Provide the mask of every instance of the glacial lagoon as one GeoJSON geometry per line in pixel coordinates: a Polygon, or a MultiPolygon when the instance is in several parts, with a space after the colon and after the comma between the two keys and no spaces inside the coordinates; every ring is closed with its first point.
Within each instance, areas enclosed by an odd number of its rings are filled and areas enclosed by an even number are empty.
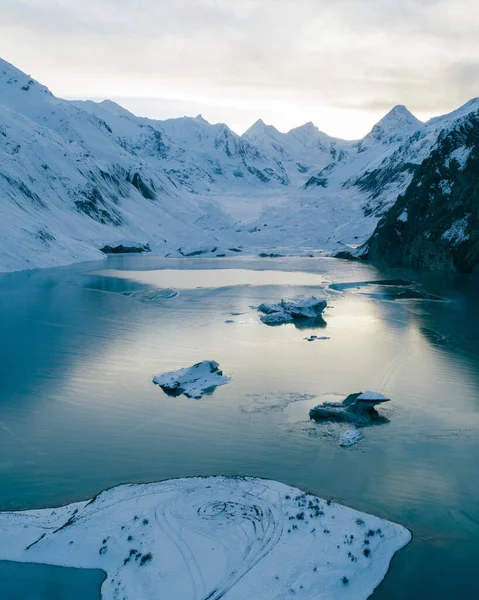
{"type": "MultiPolygon", "coordinates": [[[[479,297],[479,283],[465,277],[386,268],[325,258],[164,259],[147,256],[113,256],[102,262],[0,276],[0,511],[57,506],[90,497],[104,489],[125,482],[143,482],[195,475],[249,475],[277,480],[404,525],[412,531],[413,541],[394,558],[389,574],[373,596],[378,599],[473,598],[477,589],[475,573],[479,543],[479,479],[476,465],[479,454],[479,324],[476,313],[479,297]],[[374,389],[393,399],[380,410],[388,422],[364,429],[364,439],[352,448],[339,448],[335,428],[309,421],[308,410],[324,400],[340,400],[352,392],[374,389]],[[205,359],[216,360],[232,381],[199,400],[166,396],[151,380],[157,374],[191,365],[205,359]],[[255,307],[265,301],[328,294],[322,328],[262,325],[255,307]],[[310,335],[330,338],[306,342],[310,335]]],[[[28,578],[33,565],[0,568],[2,598],[13,600],[18,592],[14,582],[28,578]]],[[[39,577],[57,587],[59,600],[76,598],[63,594],[61,581],[70,572],[49,567],[39,577]]],[[[102,574],[86,571],[84,584],[96,600],[102,574]]],[[[35,600],[51,600],[37,587],[35,600]]]]}

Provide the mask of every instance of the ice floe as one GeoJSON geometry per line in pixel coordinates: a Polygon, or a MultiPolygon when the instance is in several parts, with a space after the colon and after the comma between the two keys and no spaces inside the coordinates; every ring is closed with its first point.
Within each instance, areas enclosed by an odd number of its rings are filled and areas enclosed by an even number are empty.
{"type": "Polygon", "coordinates": [[[363,435],[360,430],[356,429],[349,429],[344,432],[340,437],[339,442],[340,447],[350,447],[354,445],[363,439],[363,435]]]}
{"type": "Polygon", "coordinates": [[[293,596],[330,600],[367,599],[386,574],[393,555],[410,541],[410,532],[401,526],[316,497],[277,482],[250,478],[208,477],[172,480],[142,485],[124,485],[102,492],[91,500],[53,509],[0,513],[0,560],[40,563],[73,567],[102,569],[108,574],[101,588],[102,600],[135,600],[157,598],[228,600],[271,600],[293,596]]]}
{"type": "Polygon", "coordinates": [[[281,300],[279,304],[269,304],[265,303],[258,306],[258,311],[262,313],[261,319],[263,323],[270,325],[276,325],[294,322],[296,320],[319,318],[327,305],[327,300],[312,297],[306,300],[290,301],[281,300]]]}
{"type": "Polygon", "coordinates": [[[309,413],[310,418],[314,420],[330,420],[354,423],[362,425],[367,425],[380,418],[380,416],[375,409],[376,405],[390,401],[390,398],[376,392],[367,391],[351,394],[342,402],[325,402],[311,409],[309,413]]]}
{"type": "Polygon", "coordinates": [[[185,395],[190,398],[199,399],[205,394],[212,392],[217,387],[229,383],[231,378],[224,375],[216,361],[205,360],[190,367],[162,374],[154,377],[152,382],[161,387],[166,394],[173,396],[185,395]]]}

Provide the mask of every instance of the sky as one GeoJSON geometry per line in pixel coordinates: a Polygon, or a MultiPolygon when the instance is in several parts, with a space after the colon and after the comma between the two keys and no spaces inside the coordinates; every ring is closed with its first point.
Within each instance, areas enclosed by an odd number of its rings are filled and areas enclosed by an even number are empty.
{"type": "Polygon", "coordinates": [[[48,86],[56,95],[68,98],[113,99],[139,115],[160,118],[201,114],[211,122],[224,121],[240,134],[259,117],[283,131],[310,121],[331,135],[351,139],[363,136],[393,105],[404,104],[421,119],[448,112],[479,94],[479,1],[473,0],[134,0],[1,0],[0,56],[48,86]]]}

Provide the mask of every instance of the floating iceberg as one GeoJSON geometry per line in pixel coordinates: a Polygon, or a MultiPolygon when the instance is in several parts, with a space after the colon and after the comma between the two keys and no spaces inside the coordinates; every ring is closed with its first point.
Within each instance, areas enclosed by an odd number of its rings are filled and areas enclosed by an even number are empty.
{"type": "Polygon", "coordinates": [[[190,367],[171,372],[164,373],[153,378],[153,383],[160,386],[166,394],[173,396],[185,395],[189,398],[200,399],[204,394],[211,393],[217,387],[229,383],[231,378],[224,376],[217,362],[205,360],[190,367]]]}
{"type": "Polygon", "coordinates": [[[70,567],[102,569],[108,575],[101,586],[102,600],[135,600],[155,598],[230,600],[271,600],[293,596],[329,600],[366,600],[385,576],[393,555],[411,540],[410,532],[401,526],[316,497],[277,482],[250,478],[205,477],[173,480],[140,485],[124,485],[102,492],[92,499],[59,508],[6,513],[0,513],[0,560],[40,563],[70,567]]]}
{"type": "Polygon", "coordinates": [[[313,297],[306,300],[300,300],[293,302],[283,300],[278,304],[262,304],[258,307],[258,311],[262,313],[261,319],[263,323],[270,325],[275,325],[294,322],[295,320],[310,319],[314,319],[320,317],[327,305],[327,300],[313,297]]]}
{"type": "Polygon", "coordinates": [[[340,437],[339,442],[340,447],[350,447],[354,445],[363,439],[363,435],[360,430],[356,429],[349,429],[343,433],[340,437]]]}
{"type": "Polygon", "coordinates": [[[366,391],[368,392],[351,394],[342,402],[326,402],[311,409],[309,413],[310,418],[314,420],[331,420],[355,423],[362,425],[367,425],[380,418],[375,408],[376,405],[390,401],[390,398],[376,392],[366,391]]]}

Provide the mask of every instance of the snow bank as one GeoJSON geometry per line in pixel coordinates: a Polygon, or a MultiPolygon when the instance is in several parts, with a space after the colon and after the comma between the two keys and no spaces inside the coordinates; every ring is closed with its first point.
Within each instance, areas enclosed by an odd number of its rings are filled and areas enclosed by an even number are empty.
{"type": "Polygon", "coordinates": [[[210,477],[174,480],[142,485],[125,485],[105,491],[91,500],[55,509],[0,514],[0,559],[75,567],[103,569],[107,574],[101,590],[103,600],[143,600],[154,598],[229,600],[269,600],[288,597],[319,598],[323,600],[366,599],[385,576],[392,556],[411,540],[410,532],[401,526],[318,498],[277,482],[247,478],[210,477]]]}
{"type": "Polygon", "coordinates": [[[292,322],[296,319],[302,319],[315,318],[319,317],[327,306],[327,300],[313,297],[306,300],[299,300],[295,302],[290,302],[283,300],[278,304],[262,304],[258,307],[258,311],[264,314],[260,317],[262,322],[269,325],[274,325],[288,323],[292,322]]]}
{"type": "Polygon", "coordinates": [[[184,395],[190,398],[200,399],[205,394],[213,391],[217,387],[229,383],[231,379],[222,373],[217,362],[205,360],[190,367],[167,373],[154,377],[153,382],[161,387],[166,394],[174,396],[184,395]]]}

